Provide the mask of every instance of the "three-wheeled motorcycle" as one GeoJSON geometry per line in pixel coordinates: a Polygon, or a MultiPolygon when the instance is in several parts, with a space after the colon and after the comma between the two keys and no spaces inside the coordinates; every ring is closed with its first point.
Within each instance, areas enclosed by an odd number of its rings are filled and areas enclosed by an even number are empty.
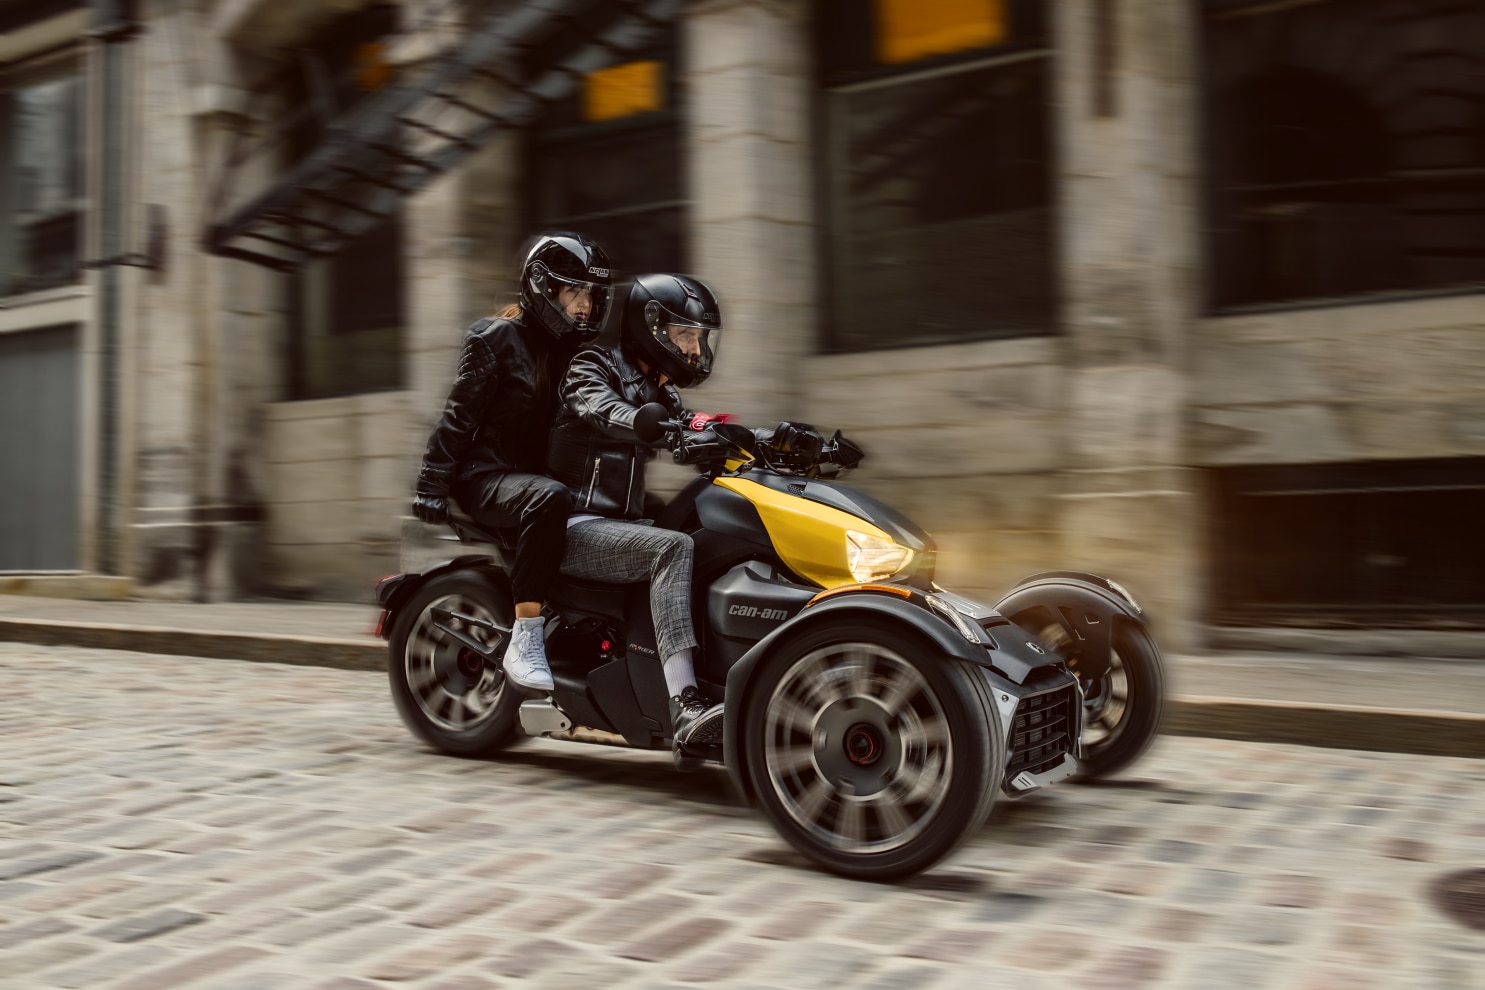
{"type": "MultiPolygon", "coordinates": [[[[1122,586],[1095,575],[1061,570],[1029,576],[992,607],[946,591],[934,582],[936,547],[926,532],[887,505],[831,479],[861,461],[861,450],[839,434],[781,450],[734,423],[711,424],[704,436],[691,435],[655,404],[641,409],[635,429],[646,442],[666,442],[678,463],[697,465],[700,474],[658,513],[653,525],[689,533],[695,544],[693,615],[700,644],[694,665],[703,693],[726,700],[723,742],[677,758],[683,769],[719,761],[789,843],[820,866],[850,877],[880,880],[904,878],[939,862],[984,823],[996,795],[1016,798],[1069,777],[1097,778],[1123,769],[1145,750],[1157,729],[1164,693],[1162,662],[1140,606],[1122,586]]],[[[439,751],[470,756],[492,754],[522,735],[654,749],[669,748],[668,698],[657,652],[646,585],[606,585],[563,577],[546,607],[546,644],[555,685],[550,695],[528,692],[503,678],[501,663],[514,613],[506,560],[514,534],[488,530],[457,513],[450,523],[460,542],[492,545],[488,552],[458,556],[427,571],[390,576],[377,585],[393,700],[410,731],[439,751]]]]}

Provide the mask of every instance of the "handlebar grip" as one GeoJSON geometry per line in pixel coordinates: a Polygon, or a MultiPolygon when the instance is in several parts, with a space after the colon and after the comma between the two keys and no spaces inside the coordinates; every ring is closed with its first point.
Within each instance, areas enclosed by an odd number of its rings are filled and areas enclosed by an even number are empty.
{"type": "Polygon", "coordinates": [[[721,457],[726,455],[726,449],[724,445],[712,443],[699,443],[695,444],[679,446],[673,452],[673,458],[676,464],[685,465],[713,457],[721,457]]]}

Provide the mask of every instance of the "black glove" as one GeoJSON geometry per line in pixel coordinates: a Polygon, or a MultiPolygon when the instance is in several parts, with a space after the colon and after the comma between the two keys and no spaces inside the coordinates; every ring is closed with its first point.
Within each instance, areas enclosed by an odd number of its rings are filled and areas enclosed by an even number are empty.
{"type": "Polygon", "coordinates": [[[432,524],[443,524],[448,522],[450,514],[450,507],[446,497],[422,493],[417,493],[414,498],[412,505],[413,513],[422,522],[432,524]]]}

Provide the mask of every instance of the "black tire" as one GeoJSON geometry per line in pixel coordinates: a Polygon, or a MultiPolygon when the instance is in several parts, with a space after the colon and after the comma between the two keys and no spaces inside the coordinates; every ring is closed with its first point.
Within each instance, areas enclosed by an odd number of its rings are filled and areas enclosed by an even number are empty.
{"type": "Polygon", "coordinates": [[[1128,767],[1148,749],[1158,730],[1164,705],[1165,681],[1162,658],[1152,638],[1143,625],[1124,620],[1115,622],[1110,672],[1095,682],[1084,681],[1083,753],[1077,780],[1090,780],[1110,776],[1128,767]]]}
{"type": "MultiPolygon", "coordinates": [[[[431,607],[436,605],[510,628],[514,608],[509,592],[492,577],[478,570],[459,570],[436,576],[417,589],[399,611],[389,641],[389,678],[393,701],[402,720],[416,736],[438,751],[461,756],[486,756],[509,744],[518,732],[518,711],[524,692],[506,680],[501,669],[432,627],[431,607]]],[[[484,644],[496,643],[497,637],[483,629],[468,624],[460,630],[484,644]]]]}
{"type": "Polygon", "coordinates": [[[781,836],[810,860],[837,874],[861,880],[891,881],[917,874],[944,859],[984,823],[999,787],[1004,766],[1003,732],[984,675],[970,664],[948,658],[899,627],[847,619],[809,630],[787,641],[762,663],[749,688],[742,730],[746,769],[753,793],[781,836]]]}

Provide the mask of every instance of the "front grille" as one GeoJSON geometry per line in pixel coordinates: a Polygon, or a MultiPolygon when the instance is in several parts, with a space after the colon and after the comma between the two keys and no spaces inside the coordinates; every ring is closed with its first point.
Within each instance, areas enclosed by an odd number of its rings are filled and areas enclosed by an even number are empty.
{"type": "Polygon", "coordinates": [[[1040,773],[1057,766],[1071,750],[1077,725],[1074,719],[1080,717],[1074,685],[1067,685],[1055,690],[1022,698],[1016,707],[1010,738],[1010,752],[1005,774],[1008,780],[1025,771],[1040,773]]]}

